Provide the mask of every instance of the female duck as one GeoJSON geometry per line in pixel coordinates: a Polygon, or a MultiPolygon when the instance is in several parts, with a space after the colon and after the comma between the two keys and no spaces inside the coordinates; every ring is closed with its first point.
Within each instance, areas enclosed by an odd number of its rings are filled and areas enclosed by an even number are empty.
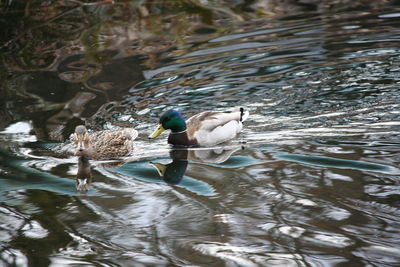
{"type": "Polygon", "coordinates": [[[118,130],[109,130],[101,131],[89,134],[85,126],[80,125],[75,128],[74,137],[76,145],[76,149],[75,156],[88,156],[89,158],[98,160],[103,159],[112,159],[124,157],[129,155],[133,149],[133,142],[136,138],[138,136],[138,132],[135,130],[130,128],[126,128],[118,130]]]}
{"type": "Polygon", "coordinates": [[[178,111],[174,110],[166,111],[160,118],[159,124],[157,128],[148,138],[157,138],[161,133],[167,129],[171,130],[168,139],[168,143],[177,146],[212,146],[226,142],[236,137],[243,127],[242,122],[247,119],[249,113],[242,108],[237,108],[226,111],[208,111],[197,114],[191,117],[186,121],[178,111]]]}

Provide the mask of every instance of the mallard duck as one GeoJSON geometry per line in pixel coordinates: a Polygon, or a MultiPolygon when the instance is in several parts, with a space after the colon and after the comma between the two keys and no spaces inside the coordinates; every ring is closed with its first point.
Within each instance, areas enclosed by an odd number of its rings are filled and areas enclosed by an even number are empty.
{"type": "Polygon", "coordinates": [[[92,159],[112,159],[124,157],[129,155],[133,149],[133,142],[138,135],[137,131],[131,128],[125,128],[118,130],[106,130],[93,133],[89,134],[85,126],[80,125],[75,128],[74,138],[76,145],[76,150],[75,155],[80,156],[85,155],[92,159]]]}
{"type": "Polygon", "coordinates": [[[236,137],[238,133],[242,131],[242,122],[246,120],[249,114],[249,113],[242,108],[237,108],[225,111],[206,111],[195,115],[191,117],[186,121],[182,115],[176,110],[169,110],[162,114],[159,121],[159,125],[153,133],[148,136],[152,139],[157,137],[167,129],[171,130],[168,139],[168,143],[177,146],[205,146],[207,147],[226,142],[236,137]]]}

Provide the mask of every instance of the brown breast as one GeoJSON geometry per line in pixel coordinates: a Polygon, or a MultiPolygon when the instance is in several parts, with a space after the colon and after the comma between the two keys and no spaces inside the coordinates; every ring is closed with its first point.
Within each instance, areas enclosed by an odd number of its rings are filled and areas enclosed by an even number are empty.
{"type": "Polygon", "coordinates": [[[168,138],[168,143],[173,145],[176,146],[198,146],[197,140],[195,139],[189,139],[186,130],[185,132],[179,133],[170,133],[169,137],[168,138]]]}

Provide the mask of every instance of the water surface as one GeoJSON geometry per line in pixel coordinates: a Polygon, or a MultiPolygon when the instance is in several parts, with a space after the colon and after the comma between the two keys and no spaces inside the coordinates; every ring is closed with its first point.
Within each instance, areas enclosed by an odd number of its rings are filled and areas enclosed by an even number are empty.
{"type": "Polygon", "coordinates": [[[398,266],[400,259],[399,191],[400,175],[400,74],[400,6],[381,2],[365,6],[361,3],[328,9],[322,4],[276,8],[274,13],[260,2],[247,3],[233,7],[224,4],[202,3],[185,1],[165,3],[50,1],[31,1],[25,4],[10,1],[0,7],[4,31],[1,35],[0,208],[0,266],[60,266],[64,265],[151,266],[398,266]],[[226,108],[239,105],[247,108],[251,114],[240,137],[230,144],[207,149],[173,151],[166,143],[166,134],[153,142],[146,139],[157,123],[159,115],[168,108],[177,108],[187,117],[199,111],[226,108]],[[68,139],[74,127],[83,122],[92,130],[133,127],[140,131],[135,150],[130,157],[117,161],[90,161],[91,180],[87,182],[87,190],[77,190],[78,163],[68,139]]]}

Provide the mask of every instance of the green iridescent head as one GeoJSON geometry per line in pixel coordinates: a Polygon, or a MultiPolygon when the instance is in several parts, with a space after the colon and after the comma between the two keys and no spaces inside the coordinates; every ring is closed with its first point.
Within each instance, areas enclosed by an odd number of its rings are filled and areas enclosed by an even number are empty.
{"type": "Polygon", "coordinates": [[[170,129],[173,133],[177,133],[182,132],[186,130],[186,124],[185,120],[179,112],[175,110],[168,110],[160,117],[159,124],[157,128],[149,137],[150,138],[154,138],[158,137],[161,133],[168,129],[170,129]]]}

